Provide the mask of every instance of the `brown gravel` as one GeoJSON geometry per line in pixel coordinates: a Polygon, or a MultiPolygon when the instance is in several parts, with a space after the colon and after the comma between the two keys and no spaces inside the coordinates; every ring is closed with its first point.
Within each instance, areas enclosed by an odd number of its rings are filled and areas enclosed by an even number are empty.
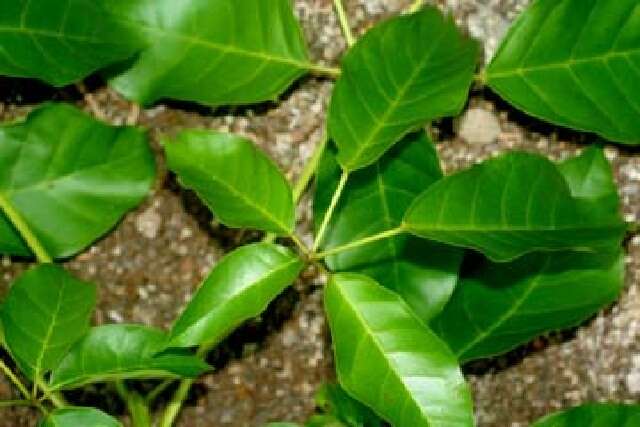
{"type": "MultiPolygon", "coordinates": [[[[592,400],[633,401],[640,397],[640,236],[628,241],[627,287],[619,302],[573,332],[550,335],[500,358],[466,367],[475,398],[479,427],[525,426],[533,419],[552,410],[592,400]]],[[[167,327],[204,276],[226,250],[260,237],[231,230],[211,222],[212,217],[192,193],[181,190],[166,171],[158,154],[161,173],[154,192],[144,204],[126,216],[114,231],[66,265],[76,274],[99,284],[100,296],[94,322],[140,322],[167,327]]],[[[322,279],[311,271],[269,307],[265,314],[233,334],[209,358],[219,371],[200,379],[180,419],[179,426],[260,426],[272,420],[303,421],[313,409],[312,397],[319,384],[333,377],[330,346],[321,304],[322,279]]],[[[324,114],[333,83],[327,80],[303,79],[284,96],[282,103],[245,108],[215,110],[184,103],[159,104],[140,113],[139,122],[148,129],[157,152],[159,139],[186,127],[208,128],[239,133],[253,138],[294,179],[321,136],[324,114]]],[[[461,119],[447,120],[433,127],[445,170],[453,171],[503,151],[516,148],[543,153],[555,159],[567,158],[596,137],[550,127],[516,112],[490,92],[475,89],[469,106],[489,111],[497,117],[501,130],[495,142],[472,144],[457,136],[461,119]]],[[[74,87],[56,91],[30,81],[0,78],[0,120],[23,116],[33,104],[49,99],[73,102],[107,121],[120,125],[135,113],[130,104],[92,78],[87,84],[87,96],[83,97],[74,87]]],[[[462,25],[484,42],[488,57],[518,10],[529,1],[525,0],[443,0],[438,3],[453,10],[462,25]]],[[[296,0],[296,6],[315,60],[335,65],[345,47],[329,0],[296,0]]],[[[640,217],[640,158],[633,150],[610,146],[605,150],[615,169],[627,221],[640,217]]],[[[344,2],[357,34],[378,20],[407,6],[410,0],[356,0],[344,2]]],[[[75,404],[92,403],[121,414],[124,408],[105,387],[95,387],[69,396],[75,404]]],[[[27,409],[3,409],[0,427],[35,426],[36,414],[27,409]]],[[[27,267],[24,262],[2,258],[0,269],[0,297],[6,293],[11,280],[27,267]]],[[[300,231],[309,239],[310,199],[305,197],[300,209],[300,231]]],[[[8,398],[14,393],[4,379],[0,379],[0,398],[8,398]]]]}

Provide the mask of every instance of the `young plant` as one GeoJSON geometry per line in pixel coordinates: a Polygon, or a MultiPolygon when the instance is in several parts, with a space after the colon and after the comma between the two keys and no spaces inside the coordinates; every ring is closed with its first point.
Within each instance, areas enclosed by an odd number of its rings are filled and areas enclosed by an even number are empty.
{"type": "MultiPolygon", "coordinates": [[[[622,241],[626,231],[613,174],[601,148],[593,146],[560,164],[531,153],[509,152],[445,177],[426,124],[462,112],[474,77],[479,45],[461,33],[450,16],[416,2],[412,12],[379,23],[355,42],[339,0],[335,2],[349,47],[339,70],[311,63],[288,0],[204,1],[68,1],[63,15],[48,1],[16,2],[0,12],[8,30],[0,32],[0,73],[64,85],[106,66],[110,85],[130,99],[148,104],[166,96],[213,105],[256,102],[276,98],[292,81],[309,72],[337,78],[327,118],[327,132],[293,188],[275,164],[247,138],[204,130],[186,130],[162,142],[167,165],[184,187],[194,190],[224,226],[264,231],[264,240],[235,249],[218,262],[168,332],[142,325],[88,325],[96,297],[95,286],[77,279],[51,261],[73,256],[104,234],[151,190],[156,168],[143,131],[106,126],[63,104],[44,104],[22,122],[0,127],[0,253],[37,259],[38,264],[15,280],[0,310],[4,346],[24,377],[2,362],[0,367],[23,396],[3,404],[31,405],[42,411],[42,426],[118,426],[118,420],[93,408],[77,408],[67,403],[62,392],[92,383],[110,382],[126,403],[135,427],[173,425],[196,377],[210,369],[203,358],[235,328],[259,314],[310,265],[327,273],[324,302],[334,348],[338,385],[325,387],[317,397],[321,413],[310,418],[306,426],[468,427],[474,424],[472,397],[459,364],[503,353],[549,331],[575,326],[615,300],[623,285],[622,241]],[[315,174],[314,237],[311,245],[296,233],[296,204],[315,174]],[[149,407],[178,379],[172,398],[154,421],[149,407]],[[144,397],[125,383],[150,378],[164,380],[144,397]]],[[[640,4],[636,1],[536,0],[517,20],[492,63],[476,77],[523,111],[557,124],[594,132],[613,142],[640,143],[640,63],[640,4]]],[[[535,426],[632,425],[640,421],[639,406],[590,405],[541,419],[535,426]]]]}

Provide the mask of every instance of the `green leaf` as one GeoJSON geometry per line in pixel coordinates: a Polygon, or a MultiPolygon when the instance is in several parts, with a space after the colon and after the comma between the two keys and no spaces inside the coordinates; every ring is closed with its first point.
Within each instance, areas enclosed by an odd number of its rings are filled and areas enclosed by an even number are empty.
{"type": "Polygon", "coordinates": [[[602,148],[594,146],[584,149],[580,155],[566,160],[558,165],[559,170],[565,178],[573,196],[592,203],[591,208],[614,214],[618,212],[619,206],[619,201],[618,190],[616,185],[611,167],[604,154],[602,148]]]}
{"type": "Polygon", "coordinates": [[[294,281],[304,266],[303,262],[291,251],[283,247],[268,243],[256,243],[239,248],[228,254],[217,264],[198,290],[182,314],[175,323],[171,332],[169,347],[186,347],[218,342],[242,323],[261,314],[272,300],[294,281]]]}
{"type": "Polygon", "coordinates": [[[437,118],[456,115],[464,106],[475,68],[478,50],[478,44],[462,35],[451,16],[445,17],[434,7],[427,7],[417,13],[398,16],[376,26],[364,35],[344,57],[342,65],[342,73],[335,86],[329,110],[328,125],[330,134],[338,146],[338,160],[345,170],[354,170],[370,165],[395,143],[417,127],[437,118]]]}
{"type": "Polygon", "coordinates": [[[168,338],[162,330],[140,325],[115,324],[95,327],[80,341],[76,344],[52,372],[50,384],[53,389],[74,388],[90,383],[111,381],[120,379],[143,378],[195,377],[211,368],[207,364],[193,355],[185,354],[157,353],[164,349],[168,338]]]}
{"type": "Polygon", "coordinates": [[[301,30],[292,12],[291,2],[287,0],[242,0],[189,0],[178,2],[174,0],[110,0],[106,6],[119,18],[138,30],[148,44],[127,67],[109,83],[128,98],[146,104],[164,97],[200,102],[209,105],[254,103],[274,99],[295,80],[313,67],[309,61],[301,30]]]}
{"type": "Polygon", "coordinates": [[[106,12],[104,3],[91,0],[67,0],[60,2],[52,0],[36,1],[17,0],[4,2],[0,11],[0,74],[12,76],[37,78],[56,86],[63,86],[81,79],[99,69],[130,56],[141,46],[141,40],[137,37],[136,32],[119,22],[106,12]]]}
{"type": "Polygon", "coordinates": [[[174,141],[165,143],[168,168],[177,174],[182,185],[194,190],[225,225],[240,228],[254,228],[285,235],[292,233],[295,220],[295,213],[291,188],[285,177],[271,160],[250,141],[239,136],[211,131],[189,130],[180,133],[174,141]]]}
{"type": "Polygon", "coordinates": [[[46,418],[39,423],[39,427],[122,427],[122,424],[114,418],[95,408],[81,407],[65,407],[67,408],[57,409],[49,414],[46,418]]]}
{"type": "Polygon", "coordinates": [[[404,221],[405,229],[413,234],[445,243],[476,249],[495,261],[508,261],[524,254],[538,250],[552,250],[571,249],[589,251],[605,249],[613,251],[619,247],[624,234],[625,226],[617,209],[593,209],[593,202],[573,195],[570,187],[556,165],[541,156],[519,152],[512,152],[484,162],[469,169],[444,178],[427,189],[407,211],[404,221]]]}
{"type": "Polygon", "coordinates": [[[337,425],[344,425],[348,427],[382,427],[382,420],[367,407],[347,394],[338,384],[325,384],[320,388],[316,394],[316,406],[329,415],[321,415],[312,417],[306,425],[306,427],[317,426],[326,426],[332,422],[337,425]]]}
{"type": "Polygon", "coordinates": [[[547,332],[576,326],[616,299],[623,287],[623,254],[596,254],[561,252],[531,254],[510,263],[495,264],[485,260],[469,275],[462,278],[448,304],[440,315],[432,321],[432,327],[449,346],[462,362],[501,354],[547,332]]]}
{"type": "Polygon", "coordinates": [[[640,405],[604,404],[592,403],[555,413],[545,417],[532,424],[532,427],[621,427],[635,427],[640,425],[640,405]]]}
{"type": "MultiPolygon", "coordinates": [[[[372,165],[351,174],[328,226],[324,241],[324,249],[330,249],[387,230],[400,226],[406,209],[421,192],[443,176],[434,146],[423,131],[407,136],[372,165]]],[[[347,271],[360,272],[370,276],[381,284],[399,293],[422,319],[428,320],[442,308],[450,296],[457,280],[457,273],[462,257],[461,250],[408,235],[400,235],[331,256],[324,260],[332,271],[347,271]]],[[[332,149],[328,147],[318,169],[314,213],[316,228],[320,225],[340,178],[341,172],[332,149]]]]}
{"type": "Polygon", "coordinates": [[[454,356],[444,343],[417,318],[399,296],[378,284],[367,276],[350,273],[340,273],[332,276],[325,290],[325,304],[333,341],[338,378],[342,386],[348,393],[368,406],[396,427],[459,426],[473,426],[472,404],[469,391],[454,356]]]}
{"type": "Polygon", "coordinates": [[[89,327],[89,322],[96,298],[95,285],[76,279],[61,267],[53,264],[42,264],[31,269],[21,275],[12,285],[0,312],[4,328],[6,344],[23,372],[32,380],[39,377],[56,366],[73,344],[83,337],[89,327]]]}
{"type": "Polygon", "coordinates": [[[494,59],[486,71],[486,80],[490,87],[512,104],[532,115],[559,125],[597,133],[610,140],[625,143],[640,143],[640,28],[640,3],[636,0],[539,0],[532,3],[512,27],[494,59]]]}
{"type": "MultiPolygon", "coordinates": [[[[137,205],[148,193],[153,182],[155,173],[154,159],[143,132],[130,127],[115,128],[94,120],[72,106],[64,104],[46,104],[29,115],[25,122],[0,127],[0,197],[17,211],[50,255],[57,258],[70,256],[85,248],[115,225],[126,212],[137,205]]],[[[0,211],[0,252],[12,255],[25,255],[29,253],[18,232],[8,222],[7,218],[0,211]]]]}

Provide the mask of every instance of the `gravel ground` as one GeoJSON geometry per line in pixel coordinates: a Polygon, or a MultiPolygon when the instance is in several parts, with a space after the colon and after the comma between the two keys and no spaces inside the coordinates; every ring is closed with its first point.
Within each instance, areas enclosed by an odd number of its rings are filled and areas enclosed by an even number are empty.
{"type": "MultiPolygon", "coordinates": [[[[549,411],[587,401],[632,401],[640,396],[640,299],[640,236],[628,241],[627,286],[619,302],[576,330],[545,337],[506,356],[465,367],[475,395],[478,425],[482,427],[522,426],[549,411]]],[[[221,255],[236,246],[258,239],[258,235],[230,230],[213,222],[211,216],[192,193],[181,190],[158,157],[161,172],[153,195],[135,211],[128,214],[116,229],[67,265],[75,274],[99,284],[100,296],[95,322],[140,322],[166,327],[221,255]]],[[[272,304],[264,315],[234,333],[209,358],[218,370],[199,381],[178,424],[182,426],[260,426],[272,420],[303,421],[313,409],[313,394],[321,383],[333,377],[330,344],[321,305],[322,277],[308,270],[302,279],[272,304]]],[[[148,128],[157,153],[159,139],[186,127],[208,128],[239,133],[253,138],[294,180],[320,137],[332,84],[329,80],[303,79],[283,97],[283,102],[247,108],[214,110],[185,103],[160,104],[141,112],[139,122],[148,128]]],[[[444,168],[450,172],[511,148],[541,152],[557,160],[574,154],[594,137],[548,126],[516,112],[491,93],[480,88],[473,90],[468,112],[461,118],[440,122],[434,129],[444,168]]],[[[84,97],[75,87],[55,91],[32,82],[0,78],[0,120],[23,116],[33,104],[49,99],[75,102],[93,114],[121,125],[136,110],[100,82],[90,79],[84,97]]],[[[485,58],[489,58],[512,20],[528,0],[442,0],[437,3],[453,12],[460,23],[485,44],[485,58]]],[[[295,4],[315,60],[336,65],[345,45],[329,0],[297,0],[295,4]]],[[[607,147],[606,152],[615,169],[627,221],[640,217],[640,157],[621,147],[607,147]]],[[[354,0],[345,2],[353,28],[360,33],[377,21],[408,6],[409,0],[354,0]]],[[[105,387],[95,387],[69,396],[75,404],[96,404],[122,414],[123,407],[105,387]]],[[[3,410],[0,427],[35,426],[35,414],[29,410],[3,410]]],[[[27,267],[23,262],[3,258],[0,268],[0,296],[5,294],[12,279],[27,267]]],[[[300,210],[300,231],[309,239],[310,200],[304,197],[300,210]]],[[[14,391],[0,378],[0,398],[8,398],[14,391]]]]}

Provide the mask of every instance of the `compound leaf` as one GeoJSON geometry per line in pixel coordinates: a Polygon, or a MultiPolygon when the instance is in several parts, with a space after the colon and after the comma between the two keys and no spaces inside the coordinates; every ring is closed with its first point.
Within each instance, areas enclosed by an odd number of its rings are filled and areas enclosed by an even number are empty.
{"type": "Polygon", "coordinates": [[[72,276],[61,267],[53,264],[42,264],[31,269],[21,275],[12,285],[0,312],[4,329],[6,343],[21,370],[32,380],[39,377],[56,366],[73,344],[83,337],[89,327],[89,322],[96,298],[96,290],[94,285],[79,280],[72,276]]]}
{"type": "Polygon", "coordinates": [[[241,228],[254,228],[285,235],[290,234],[294,226],[295,215],[292,192],[287,180],[274,163],[248,140],[239,136],[211,131],[189,130],[180,133],[173,142],[165,143],[168,168],[177,174],[180,181],[183,185],[196,191],[201,198],[226,226],[241,228]]]}
{"type": "Polygon", "coordinates": [[[142,325],[124,324],[112,324],[92,328],[86,336],[73,347],[51,374],[50,384],[53,389],[63,389],[75,388],[90,383],[111,381],[120,379],[176,377],[194,377],[210,369],[208,365],[194,355],[174,353],[158,353],[164,349],[168,337],[164,331],[142,325]]]}
{"type": "MultiPolygon", "coordinates": [[[[126,212],[134,207],[148,194],[155,175],[155,163],[144,133],[137,129],[128,127],[116,128],[96,121],[70,105],[62,104],[46,104],[30,114],[24,122],[0,127],[0,199],[19,214],[50,255],[56,258],[71,256],[86,247],[111,228],[126,212]]],[[[0,252],[11,255],[30,255],[20,235],[9,222],[4,213],[0,212],[0,252]]]]}
{"type": "Polygon", "coordinates": [[[555,413],[547,416],[533,423],[531,427],[573,427],[577,426],[584,427],[634,427],[640,424],[640,405],[607,404],[593,403],[576,407],[568,410],[555,413]]]}
{"type": "MultiPolygon", "coordinates": [[[[435,148],[424,132],[419,132],[407,136],[372,165],[351,174],[328,226],[323,248],[330,249],[387,230],[400,226],[406,209],[421,192],[443,176],[441,171],[435,148]]],[[[399,293],[419,317],[426,321],[442,308],[450,296],[457,281],[457,273],[462,257],[462,250],[408,235],[400,235],[331,256],[325,260],[332,271],[349,271],[367,274],[384,286],[399,293]]],[[[324,216],[339,180],[341,172],[333,150],[327,149],[318,169],[314,213],[317,228],[324,216]]]]}
{"type": "Polygon", "coordinates": [[[432,327],[451,348],[461,362],[498,355],[529,341],[544,333],[576,326],[616,299],[623,285],[623,254],[599,254],[561,252],[530,254],[510,263],[495,264],[485,260],[469,275],[462,278],[449,302],[442,312],[432,322],[432,327]]]}
{"type": "Polygon", "coordinates": [[[95,408],[81,407],[64,407],[66,408],[57,409],[49,414],[39,423],[39,427],[122,427],[122,424],[114,418],[95,408]]]}
{"type": "Polygon", "coordinates": [[[311,68],[301,30],[293,14],[290,0],[214,0],[189,0],[177,2],[173,0],[110,0],[107,6],[115,16],[137,29],[147,45],[109,84],[130,99],[147,104],[164,97],[198,102],[210,105],[255,103],[274,99],[295,80],[311,68]]]}
{"type": "Polygon", "coordinates": [[[332,276],[325,290],[325,304],[333,341],[339,382],[348,393],[370,407],[378,414],[396,427],[461,426],[469,427],[473,425],[472,403],[469,391],[454,356],[444,343],[415,316],[401,298],[391,291],[381,286],[368,276],[352,273],[339,273],[332,276]]]}
{"type": "Polygon", "coordinates": [[[137,32],[117,20],[106,11],[103,3],[90,0],[42,0],[38,1],[16,0],[4,2],[0,11],[0,74],[18,77],[37,78],[56,86],[63,86],[81,79],[95,71],[106,66],[129,57],[141,46],[142,40],[138,38],[137,32]]]}
{"type": "Polygon", "coordinates": [[[419,236],[454,245],[476,249],[495,261],[508,261],[524,254],[538,250],[559,250],[563,249],[590,250],[606,249],[613,251],[620,245],[625,227],[617,209],[593,209],[593,202],[582,197],[574,196],[564,176],[552,162],[541,156],[519,152],[512,152],[484,162],[469,169],[444,178],[430,187],[416,199],[405,215],[404,226],[410,232],[419,236]]]}
{"type": "Polygon", "coordinates": [[[559,125],[597,133],[610,140],[625,143],[640,143],[640,49],[640,3],[636,0],[537,0],[523,13],[511,29],[494,59],[485,72],[490,87],[515,106],[535,116],[559,125]]]}
{"type": "Polygon", "coordinates": [[[444,17],[435,7],[427,7],[417,13],[395,17],[375,27],[365,34],[344,57],[341,76],[336,83],[329,110],[328,125],[329,131],[338,148],[338,161],[346,170],[355,170],[370,165],[403,136],[416,128],[434,119],[457,114],[464,106],[475,68],[479,44],[461,35],[452,17],[444,17]]]}
{"type": "Polygon", "coordinates": [[[218,342],[243,322],[259,315],[275,297],[293,282],[304,266],[303,262],[291,251],[283,247],[268,243],[258,243],[241,247],[226,255],[214,268],[173,326],[169,347],[186,347],[218,342]]]}

